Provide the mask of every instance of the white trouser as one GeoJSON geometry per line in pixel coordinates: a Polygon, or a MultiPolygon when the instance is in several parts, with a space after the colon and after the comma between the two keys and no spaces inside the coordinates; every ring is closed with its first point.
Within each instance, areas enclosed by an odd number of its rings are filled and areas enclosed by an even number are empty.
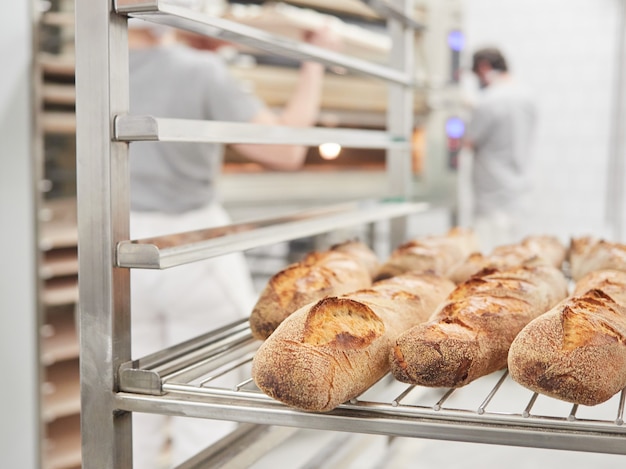
{"type": "MultiPolygon", "coordinates": [[[[131,274],[132,356],[138,358],[248,316],[254,304],[255,294],[245,259],[241,253],[236,253],[162,270],[148,270],[134,269],[131,274]]],[[[152,469],[164,467],[162,449],[167,439],[171,438],[171,463],[175,465],[192,456],[233,429],[236,425],[231,422],[176,417],[169,419],[162,415],[135,413],[133,417],[134,469],[152,469]]],[[[229,219],[225,211],[215,204],[208,207],[180,215],[146,212],[131,212],[131,237],[135,239],[229,224],[229,219]]]]}

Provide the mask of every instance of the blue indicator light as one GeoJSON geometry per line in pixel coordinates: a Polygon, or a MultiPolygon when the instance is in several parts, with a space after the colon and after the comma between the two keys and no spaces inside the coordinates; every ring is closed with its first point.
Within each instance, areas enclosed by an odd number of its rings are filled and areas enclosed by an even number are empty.
{"type": "Polygon", "coordinates": [[[460,51],[464,48],[465,38],[462,32],[458,30],[453,30],[448,33],[447,41],[450,48],[455,51],[460,51]]]}
{"type": "Polygon", "coordinates": [[[445,126],[446,135],[451,138],[460,138],[464,135],[465,131],[465,125],[462,119],[455,117],[451,117],[447,119],[445,126]]]}

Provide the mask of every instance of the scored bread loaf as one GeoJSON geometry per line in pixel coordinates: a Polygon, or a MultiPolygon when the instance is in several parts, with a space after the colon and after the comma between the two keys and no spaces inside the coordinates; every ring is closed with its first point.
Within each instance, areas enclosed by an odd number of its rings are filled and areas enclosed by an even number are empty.
{"type": "Polygon", "coordinates": [[[604,270],[592,270],[577,281],[572,292],[571,296],[581,296],[590,290],[597,289],[602,291],[619,303],[626,306],[626,270],[612,269],[604,270]]]}
{"type": "Polygon", "coordinates": [[[427,322],[417,325],[400,335],[390,353],[391,371],[396,379],[403,382],[431,387],[458,387],[463,386],[480,377],[506,367],[508,349],[515,336],[529,321],[548,310],[567,295],[567,280],[561,271],[550,265],[516,267],[501,271],[493,269],[483,271],[457,287],[427,322]]]}
{"type": "Polygon", "coordinates": [[[489,268],[504,269],[521,265],[536,265],[547,264],[560,269],[567,255],[567,248],[556,237],[545,235],[529,235],[518,243],[497,246],[492,252],[486,255],[479,252],[473,253],[451,273],[450,278],[458,284],[468,280],[471,276],[484,269],[489,268]]]}
{"type": "Polygon", "coordinates": [[[517,382],[530,390],[576,404],[593,406],[606,401],[626,386],[626,272],[611,270],[591,272],[577,282],[573,295],[560,303],[548,312],[529,323],[514,340],[509,353],[508,364],[511,377],[517,382]]]}
{"type": "Polygon", "coordinates": [[[336,245],[325,251],[315,251],[307,254],[301,261],[288,266],[271,277],[268,283],[261,293],[250,315],[249,321],[252,334],[256,339],[265,340],[285,318],[302,306],[327,296],[338,295],[370,286],[374,275],[380,265],[376,254],[366,245],[359,241],[348,241],[336,245]]]}
{"type": "Polygon", "coordinates": [[[402,274],[406,272],[416,272],[431,271],[440,275],[447,276],[454,268],[471,254],[479,249],[476,237],[472,230],[458,227],[449,230],[445,235],[439,236],[434,235],[411,240],[394,249],[387,260],[383,264],[375,277],[376,281],[402,274]]]}
{"type": "Polygon", "coordinates": [[[427,319],[455,286],[451,281],[431,273],[409,273],[377,282],[370,288],[337,297],[328,297],[303,307],[284,320],[272,335],[262,343],[253,360],[252,377],[259,388],[269,396],[288,405],[302,410],[323,412],[332,410],[342,403],[361,394],[385,375],[389,370],[389,350],[396,336],[406,329],[427,319]]]}
{"type": "Polygon", "coordinates": [[[626,245],[607,241],[589,236],[584,237],[571,238],[568,254],[568,258],[570,265],[570,275],[574,281],[579,280],[587,274],[597,270],[626,270],[626,245]]]}

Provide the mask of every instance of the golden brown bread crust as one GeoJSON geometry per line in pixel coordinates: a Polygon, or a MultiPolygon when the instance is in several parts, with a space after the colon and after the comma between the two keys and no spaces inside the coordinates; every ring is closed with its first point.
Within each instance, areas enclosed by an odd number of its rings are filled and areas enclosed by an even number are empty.
{"type": "Polygon", "coordinates": [[[624,305],[626,286],[626,273],[618,271],[595,271],[582,278],[576,285],[575,295],[561,302],[550,311],[529,323],[516,337],[509,352],[508,363],[510,373],[513,379],[530,390],[569,402],[584,405],[595,405],[606,401],[626,386],[626,309],[624,305]]]}
{"type": "Polygon", "coordinates": [[[431,271],[439,275],[447,276],[457,265],[463,261],[472,253],[478,251],[478,243],[473,230],[455,227],[442,236],[430,236],[411,240],[394,249],[388,259],[381,267],[375,279],[380,280],[402,274],[406,272],[420,272],[431,271]]]}
{"type": "Polygon", "coordinates": [[[600,290],[609,296],[618,303],[626,306],[626,271],[607,269],[609,270],[593,270],[577,281],[573,290],[571,296],[580,296],[590,290],[600,290]]]}
{"type": "Polygon", "coordinates": [[[268,395],[290,406],[304,410],[325,412],[333,409],[342,403],[361,394],[386,374],[389,370],[388,357],[391,345],[396,336],[406,329],[427,319],[437,306],[455,286],[451,281],[433,274],[414,274],[410,273],[375,283],[372,287],[339,297],[328,297],[303,307],[287,318],[261,346],[255,355],[252,366],[252,377],[259,388],[268,395]]]}
{"type": "Polygon", "coordinates": [[[504,269],[521,265],[537,265],[546,264],[557,268],[561,267],[567,255],[567,249],[556,237],[545,235],[532,235],[525,238],[519,243],[497,246],[488,256],[478,252],[471,255],[450,274],[450,278],[456,283],[460,284],[482,270],[488,268],[504,269]]]}
{"type": "Polygon", "coordinates": [[[588,237],[572,238],[568,251],[568,257],[570,265],[570,272],[573,280],[578,281],[588,273],[599,270],[621,270],[626,271],[626,245],[607,241],[587,236],[588,237]]]}
{"type": "Polygon", "coordinates": [[[261,293],[250,315],[250,325],[253,336],[260,340],[266,339],[286,317],[302,306],[326,296],[338,295],[370,286],[372,282],[372,277],[379,267],[377,256],[364,244],[357,241],[349,241],[334,246],[326,251],[309,253],[300,262],[292,264],[274,275],[261,293]]]}
{"type": "Polygon", "coordinates": [[[378,271],[381,264],[379,259],[375,252],[362,242],[353,240],[333,245],[330,249],[332,251],[340,252],[350,256],[360,261],[366,268],[369,273],[371,279],[373,279],[378,271]]]}
{"type": "Polygon", "coordinates": [[[492,269],[481,272],[456,288],[428,321],[412,328],[399,336],[390,354],[391,370],[395,378],[402,382],[432,387],[458,387],[463,386],[480,377],[506,367],[508,349],[516,334],[532,319],[543,313],[567,295],[567,280],[560,270],[550,266],[542,265],[517,267],[500,271],[492,269]]]}

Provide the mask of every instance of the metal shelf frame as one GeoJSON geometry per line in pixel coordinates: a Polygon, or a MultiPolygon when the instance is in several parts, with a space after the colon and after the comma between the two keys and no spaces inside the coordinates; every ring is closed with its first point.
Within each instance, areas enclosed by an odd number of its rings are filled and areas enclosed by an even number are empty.
{"type": "MultiPolygon", "coordinates": [[[[195,392],[174,404],[174,394],[163,393],[158,373],[134,368],[154,360],[161,371],[189,364],[192,357],[204,351],[182,344],[176,357],[165,355],[131,361],[130,318],[130,268],[163,268],[187,262],[190,250],[195,260],[278,240],[277,234],[267,232],[284,226],[291,237],[303,236],[348,223],[366,224],[382,218],[392,219],[392,243],[401,241],[404,215],[422,210],[424,205],[411,202],[411,149],[409,143],[413,125],[413,97],[414,75],[413,46],[415,31],[397,16],[402,11],[407,18],[412,10],[410,0],[394,0],[393,16],[388,19],[388,30],[394,43],[387,65],[372,63],[264,33],[159,0],[85,0],[76,3],[76,103],[78,231],[82,455],[84,468],[132,468],[132,412],[183,413],[201,405],[215,418],[238,418],[245,406],[231,412],[223,400],[210,405],[194,403],[195,392]],[[146,262],[143,250],[149,244],[129,240],[129,185],[128,144],[135,140],[258,141],[260,129],[274,142],[311,144],[331,140],[362,148],[385,148],[387,156],[387,187],[381,187],[381,198],[399,198],[402,202],[362,210],[318,213],[295,222],[286,220],[238,233],[212,239],[210,231],[200,243],[194,242],[162,249],[158,238],[148,251],[157,246],[155,259],[146,262]],[[127,27],[128,17],[135,17],[245,44],[298,60],[312,60],[382,80],[388,84],[389,102],[385,132],[363,133],[357,130],[313,129],[309,132],[225,125],[221,123],[180,122],[164,116],[129,116],[129,87],[127,27]],[[144,392],[158,390],[160,402],[150,402],[155,396],[144,392]]],[[[325,415],[318,423],[313,415],[310,426],[333,427],[325,415]]],[[[280,425],[282,420],[278,413],[270,418],[280,425]]]]}

